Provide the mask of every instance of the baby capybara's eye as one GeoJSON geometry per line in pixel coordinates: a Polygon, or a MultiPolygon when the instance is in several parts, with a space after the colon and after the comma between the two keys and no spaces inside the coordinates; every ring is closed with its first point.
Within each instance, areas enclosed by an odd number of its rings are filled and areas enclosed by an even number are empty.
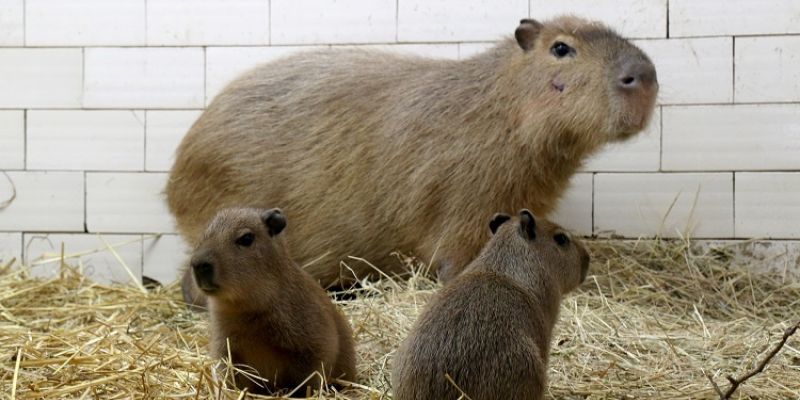
{"type": "Polygon", "coordinates": [[[558,58],[562,58],[575,51],[568,45],[562,42],[558,41],[559,42],[555,42],[551,48],[551,53],[558,58]]]}
{"type": "Polygon", "coordinates": [[[554,235],[553,239],[559,246],[563,247],[569,244],[570,243],[570,239],[569,238],[566,234],[562,233],[557,233],[559,234],[554,235]]]}
{"type": "Polygon", "coordinates": [[[251,233],[246,233],[241,236],[235,240],[237,245],[245,247],[249,247],[253,242],[255,238],[253,234],[251,233]]]}

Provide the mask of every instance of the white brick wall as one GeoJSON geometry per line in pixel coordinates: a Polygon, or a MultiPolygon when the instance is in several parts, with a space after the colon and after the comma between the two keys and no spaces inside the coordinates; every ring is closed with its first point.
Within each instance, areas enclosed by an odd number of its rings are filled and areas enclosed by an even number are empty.
{"type": "Polygon", "coordinates": [[[17,169],[23,169],[25,162],[25,139],[24,112],[20,110],[7,110],[5,111],[0,111],[0,169],[6,169],[10,170],[17,169]]]}
{"type": "Polygon", "coordinates": [[[87,227],[91,232],[104,232],[127,233],[143,232],[154,233],[169,233],[173,231],[173,221],[167,210],[161,194],[166,182],[167,177],[166,173],[87,173],[86,180],[87,193],[86,197],[87,227]]]}
{"type": "Polygon", "coordinates": [[[547,18],[564,14],[573,14],[603,21],[623,35],[630,38],[660,38],[666,36],[667,22],[667,0],[561,0],[557,1],[549,0],[530,0],[531,16],[539,18],[547,18]]]}
{"type": "Polygon", "coordinates": [[[24,0],[0,0],[0,46],[20,46],[24,44],[24,0]]]}
{"type": "MultiPolygon", "coordinates": [[[[800,35],[795,36],[780,36],[748,37],[736,38],[736,78],[735,82],[736,100],[742,102],[800,102],[800,35]]],[[[800,5],[796,17],[797,25],[800,25],[800,5]]]]}
{"type": "Polygon", "coordinates": [[[61,247],[63,242],[65,260],[68,264],[81,267],[84,274],[95,280],[105,282],[129,282],[131,273],[140,280],[142,273],[142,239],[140,235],[105,235],[99,236],[95,234],[61,234],[27,233],[24,235],[25,257],[25,265],[30,267],[30,271],[33,276],[50,277],[57,275],[60,267],[61,247]],[[112,246],[125,265],[123,265],[112,252],[107,250],[107,244],[112,246]]]}
{"type": "Polygon", "coordinates": [[[800,14],[800,2],[792,0],[671,0],[669,4],[669,23],[670,34],[675,37],[696,36],[760,35],[769,34],[800,33],[800,24],[798,24],[798,14],[800,14]]]}
{"type": "Polygon", "coordinates": [[[145,41],[145,3],[140,0],[74,0],[70,1],[56,0],[25,0],[25,37],[26,45],[33,46],[132,45],[143,45],[145,41]]]}
{"type": "Polygon", "coordinates": [[[77,48],[54,49],[20,48],[0,48],[0,108],[80,108],[83,94],[81,86],[83,77],[83,57],[82,50],[77,48]]]}
{"type": "Polygon", "coordinates": [[[234,45],[238,44],[259,45],[269,44],[269,29],[270,25],[269,2],[260,0],[148,0],[147,5],[147,45],[234,45]]]}
{"type": "Polygon", "coordinates": [[[32,170],[114,170],[142,171],[144,162],[144,112],[132,110],[107,111],[63,110],[30,110],[27,115],[27,169],[32,170]]]}
{"type": "Polygon", "coordinates": [[[88,108],[199,108],[203,106],[204,92],[204,53],[202,48],[86,48],[85,54],[84,106],[88,108]]]}
{"type": "Polygon", "coordinates": [[[295,44],[365,43],[390,42],[395,40],[397,31],[396,22],[396,0],[342,0],[327,2],[321,2],[317,0],[271,0],[271,43],[280,45],[295,44]]]}
{"type": "Polygon", "coordinates": [[[403,0],[398,2],[397,39],[402,42],[441,41],[476,41],[495,40],[512,33],[521,18],[527,17],[529,5],[527,1],[521,0],[511,0],[500,2],[489,0],[403,0]]]}
{"type": "Polygon", "coordinates": [[[174,153],[182,138],[202,112],[198,110],[179,110],[175,111],[154,110],[146,112],[146,128],[145,171],[169,171],[174,159],[174,153]]]}
{"type": "Polygon", "coordinates": [[[22,262],[22,233],[10,233],[0,232],[0,266],[5,266],[13,260],[17,263],[22,262]]]}
{"type": "MultiPolygon", "coordinates": [[[[29,262],[66,242],[68,253],[102,249],[81,259],[104,281],[129,279],[96,235],[101,232],[110,242],[128,242],[120,252],[136,276],[144,274],[163,281],[173,280],[188,251],[177,235],[161,194],[177,144],[208,103],[232,79],[245,70],[298,51],[321,51],[341,47],[374,48],[440,58],[465,59],[485,50],[501,37],[511,35],[522,17],[546,18],[563,12],[599,18],[643,48],[656,63],[661,87],[658,106],[648,130],[628,142],[609,145],[585,163],[552,217],[581,233],[622,235],[627,237],[687,234],[703,238],[752,238],[799,239],[800,153],[800,0],[721,0],[506,0],[336,0],[0,0],[0,172],[0,205],[16,191],[16,199],[0,212],[0,260],[24,256],[29,262]]],[[[43,274],[54,267],[36,265],[43,274]]]]}

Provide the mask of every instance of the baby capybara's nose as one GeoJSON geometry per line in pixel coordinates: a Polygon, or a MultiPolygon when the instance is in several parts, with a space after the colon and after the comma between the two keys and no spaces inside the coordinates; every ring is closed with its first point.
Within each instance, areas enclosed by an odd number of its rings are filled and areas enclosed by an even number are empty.
{"type": "Polygon", "coordinates": [[[216,289],[216,285],[214,282],[214,268],[212,264],[206,261],[197,261],[192,263],[191,267],[192,267],[197,285],[201,289],[205,291],[212,291],[216,289]]]}
{"type": "Polygon", "coordinates": [[[656,71],[654,65],[650,62],[646,60],[633,60],[624,63],[621,68],[621,72],[619,76],[618,85],[622,90],[631,91],[641,88],[647,89],[653,86],[657,81],[656,71]]]}

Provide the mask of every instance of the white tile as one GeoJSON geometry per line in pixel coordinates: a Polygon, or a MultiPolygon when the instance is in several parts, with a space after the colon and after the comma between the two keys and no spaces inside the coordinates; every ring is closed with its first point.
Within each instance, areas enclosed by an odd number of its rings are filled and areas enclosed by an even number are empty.
{"type": "Polygon", "coordinates": [[[82,173],[74,172],[44,172],[10,171],[5,173],[0,173],[0,205],[13,197],[15,191],[16,196],[7,208],[0,208],[0,230],[11,231],[84,231],[84,179],[82,173]]]}
{"type": "Polygon", "coordinates": [[[731,35],[800,33],[800,25],[798,17],[800,13],[800,3],[796,0],[691,0],[669,0],[669,29],[670,37],[691,36],[712,36],[731,35]]]}
{"type": "Polygon", "coordinates": [[[730,170],[800,169],[800,104],[773,104],[771,105],[737,105],[664,107],[663,116],[663,145],[662,166],[663,170],[730,170]]]}
{"type": "Polygon", "coordinates": [[[731,173],[686,173],[676,174],[654,173],[600,173],[595,175],[594,212],[595,233],[604,234],[611,232],[629,237],[652,236],[674,237],[687,234],[691,237],[700,238],[733,237],[733,178],[731,173]]]}
{"type": "Polygon", "coordinates": [[[466,59],[476,55],[484,52],[493,47],[497,45],[497,42],[472,42],[470,43],[459,43],[459,59],[466,59]]]}
{"type": "Polygon", "coordinates": [[[589,19],[602,21],[625,37],[634,38],[659,38],[666,37],[667,23],[667,0],[596,0],[592,1],[580,0],[531,0],[530,12],[533,18],[542,20],[565,14],[573,14],[589,19]]]}
{"type": "Polygon", "coordinates": [[[231,81],[244,72],[258,65],[276,60],[298,52],[311,52],[324,50],[329,47],[311,46],[281,46],[277,47],[208,47],[206,58],[206,99],[208,103],[231,81]]]}
{"type": "Polygon", "coordinates": [[[115,111],[55,110],[30,110],[27,116],[27,168],[47,170],[142,170],[144,162],[144,128],[145,120],[144,111],[115,111]]]}
{"type": "Polygon", "coordinates": [[[24,44],[24,0],[0,0],[0,46],[20,46],[24,44]]]}
{"type": "Polygon", "coordinates": [[[147,5],[147,45],[256,45],[269,43],[269,0],[148,0],[147,5]]]}
{"type": "Polygon", "coordinates": [[[657,69],[659,88],[658,100],[660,104],[713,103],[731,102],[733,98],[733,40],[729,37],[710,38],[655,40],[641,40],[634,43],[649,55],[657,69]]]}
{"type": "Polygon", "coordinates": [[[637,135],[623,142],[608,143],[587,161],[583,170],[588,171],[655,171],[659,170],[660,164],[661,132],[661,108],[657,107],[654,111],[652,118],[647,128],[637,135]]]}
{"type": "Polygon", "coordinates": [[[800,173],[751,173],[737,172],[735,178],[736,236],[744,238],[800,238],[800,182],[800,173]]]}
{"type": "MultiPolygon", "coordinates": [[[[800,101],[800,36],[780,36],[776,37],[743,37],[735,39],[736,48],[735,55],[736,70],[735,85],[735,97],[737,102],[763,102],[800,101]]],[[[798,8],[798,24],[800,26],[800,7],[798,8]]]]}
{"type": "Polygon", "coordinates": [[[24,111],[7,110],[5,111],[0,111],[0,169],[23,169],[25,162],[25,142],[24,111]]]}
{"type": "Polygon", "coordinates": [[[0,50],[0,108],[77,108],[81,106],[82,88],[82,76],[83,61],[81,49],[57,49],[7,48],[0,50]]]}
{"type": "Polygon", "coordinates": [[[410,55],[431,58],[457,60],[459,52],[458,44],[401,44],[379,45],[371,44],[373,45],[339,45],[331,47],[334,49],[345,48],[349,48],[384,51],[402,55],[410,55]]]}
{"type": "Polygon", "coordinates": [[[53,277],[59,274],[62,243],[64,250],[64,260],[66,264],[77,268],[87,277],[96,282],[105,284],[131,282],[130,275],[134,275],[137,281],[141,282],[142,267],[142,239],[140,235],[102,235],[102,238],[95,234],[52,234],[26,233],[24,237],[25,249],[25,263],[30,269],[31,275],[39,277],[53,277]],[[124,267],[106,245],[103,240],[109,244],[124,262],[124,267]]]}
{"type": "Polygon", "coordinates": [[[53,0],[26,0],[25,9],[25,18],[26,44],[30,46],[130,45],[143,45],[145,38],[145,0],[83,0],[75,1],[53,0]]]}
{"type": "Polygon", "coordinates": [[[200,110],[178,110],[176,111],[147,111],[146,146],[146,159],[145,170],[150,171],[168,171],[171,167],[174,160],[174,153],[182,138],[201,114],[200,110]]]}
{"type": "Polygon", "coordinates": [[[9,264],[13,260],[15,260],[14,265],[19,265],[22,261],[22,233],[16,232],[0,232],[0,267],[4,267],[9,264]]]}
{"type": "Polygon", "coordinates": [[[511,0],[503,2],[483,0],[400,0],[398,6],[398,40],[402,42],[475,41],[496,40],[513,34],[521,19],[528,17],[528,0],[511,0]]]}
{"type": "Polygon", "coordinates": [[[86,48],[85,53],[85,63],[84,106],[88,108],[199,108],[203,106],[204,92],[204,56],[202,48],[86,48]]]}
{"type": "Polygon", "coordinates": [[[766,272],[776,273],[786,276],[788,281],[794,277],[795,281],[800,278],[800,241],[794,240],[749,240],[703,240],[692,242],[701,254],[719,254],[720,251],[731,256],[729,261],[731,268],[747,268],[757,273],[766,272]]]}
{"type": "Polygon", "coordinates": [[[189,249],[182,239],[177,235],[161,235],[155,238],[146,238],[143,244],[143,275],[151,278],[165,285],[169,284],[180,278],[180,273],[187,263],[190,256],[189,249]]]}
{"type": "Polygon", "coordinates": [[[87,196],[86,200],[87,226],[89,232],[137,233],[143,232],[152,233],[174,233],[173,221],[167,209],[165,201],[162,195],[167,179],[167,173],[87,173],[87,196]]]}
{"type": "Polygon", "coordinates": [[[321,3],[317,0],[271,0],[271,44],[312,44],[355,43],[382,43],[396,41],[396,0],[340,0],[321,3]]]}
{"type": "Polygon", "coordinates": [[[592,174],[586,173],[579,173],[572,177],[568,188],[560,200],[556,208],[547,218],[580,235],[592,235],[592,206],[593,178],[592,174]]]}

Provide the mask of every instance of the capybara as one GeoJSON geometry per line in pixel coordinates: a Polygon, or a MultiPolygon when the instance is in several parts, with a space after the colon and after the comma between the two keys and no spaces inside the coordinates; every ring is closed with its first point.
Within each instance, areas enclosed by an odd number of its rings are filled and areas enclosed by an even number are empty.
{"type": "Polygon", "coordinates": [[[256,383],[240,374],[235,375],[236,386],[258,393],[266,393],[281,389],[293,389],[313,375],[306,383],[307,387],[319,388],[323,377],[327,383],[333,378],[353,380],[355,376],[355,356],[351,330],[348,323],[315,280],[291,260],[282,232],[288,221],[279,209],[234,208],[221,210],[211,221],[193,253],[190,264],[195,283],[207,296],[210,316],[211,335],[210,348],[212,355],[217,358],[227,357],[229,353],[234,364],[244,364],[255,369],[260,376],[268,380],[268,384],[256,383]]]}
{"type": "Polygon", "coordinates": [[[511,219],[507,214],[497,214],[490,223],[491,231],[495,233],[478,257],[436,295],[422,313],[408,337],[401,344],[395,356],[392,374],[393,398],[397,400],[431,400],[458,399],[463,394],[474,400],[493,399],[541,399],[547,384],[547,366],[552,331],[557,320],[562,296],[576,288],[585,278],[589,263],[589,255],[583,244],[574,239],[558,225],[534,217],[528,210],[522,210],[518,218],[511,219]]]}
{"type": "Polygon", "coordinates": [[[375,271],[370,265],[348,259],[348,255],[364,258],[388,274],[405,271],[392,253],[398,251],[430,263],[443,282],[456,274],[476,256],[489,237],[480,227],[496,211],[513,212],[526,206],[544,217],[551,211],[582,161],[605,143],[623,140],[641,131],[649,121],[658,89],[655,67],[642,51],[600,23],[567,16],[543,23],[528,19],[522,20],[514,35],[483,53],[464,60],[439,60],[350,49],[301,53],[257,67],[229,84],[211,103],[180,143],[166,189],[169,208],[176,218],[178,229],[190,245],[196,243],[207,221],[222,207],[275,205],[286,208],[294,227],[289,238],[292,253],[307,270],[325,286],[348,277],[363,278],[375,271]]]}

